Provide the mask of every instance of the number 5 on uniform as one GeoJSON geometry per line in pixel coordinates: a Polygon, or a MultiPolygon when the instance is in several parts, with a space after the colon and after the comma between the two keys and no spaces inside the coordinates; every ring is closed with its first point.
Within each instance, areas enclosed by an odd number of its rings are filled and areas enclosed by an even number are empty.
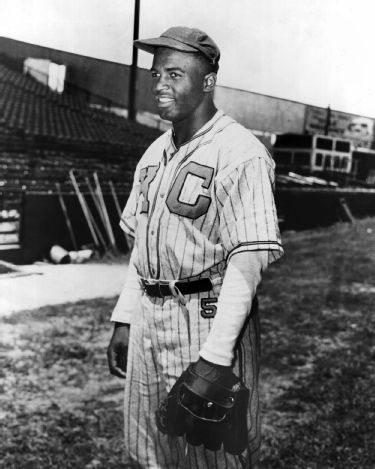
{"type": "Polygon", "coordinates": [[[213,318],[216,314],[217,308],[216,304],[217,302],[217,298],[202,298],[201,301],[201,316],[204,318],[213,318]]]}

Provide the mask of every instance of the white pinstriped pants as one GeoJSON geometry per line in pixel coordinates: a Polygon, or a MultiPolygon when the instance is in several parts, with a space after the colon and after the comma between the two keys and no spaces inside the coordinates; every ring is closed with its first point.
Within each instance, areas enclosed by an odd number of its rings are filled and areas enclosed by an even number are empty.
{"type": "Polygon", "coordinates": [[[130,329],[130,336],[124,410],[125,448],[134,468],[171,469],[211,469],[254,468],[257,461],[260,443],[260,424],[258,394],[259,352],[259,328],[257,307],[253,309],[242,337],[238,355],[242,355],[242,360],[236,360],[235,372],[238,376],[241,367],[245,382],[250,390],[250,399],[248,417],[249,447],[240,457],[231,455],[221,450],[214,452],[206,449],[202,446],[186,445],[184,437],[172,438],[158,432],[155,422],[155,413],[159,404],[167,395],[174,383],[190,363],[198,359],[198,353],[208,333],[212,319],[202,318],[201,313],[200,299],[214,296],[214,292],[203,292],[186,297],[189,314],[191,345],[189,345],[186,319],[180,306],[173,298],[151,298],[143,294],[139,316],[135,318],[130,329]]]}

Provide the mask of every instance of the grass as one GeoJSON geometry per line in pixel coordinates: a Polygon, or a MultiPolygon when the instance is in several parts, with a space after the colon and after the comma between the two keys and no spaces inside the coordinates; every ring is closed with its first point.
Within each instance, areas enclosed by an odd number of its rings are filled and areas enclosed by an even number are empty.
{"type": "MultiPolygon", "coordinates": [[[[262,468],[311,469],[371,469],[375,467],[375,332],[375,219],[366,219],[353,225],[341,224],[322,230],[284,233],[285,257],[266,271],[259,293],[262,318],[262,381],[263,427],[262,468]]],[[[106,365],[105,351],[111,332],[108,320],[116,299],[98,299],[22,312],[0,320],[0,467],[6,469],[49,469],[53,467],[65,469],[106,469],[126,467],[122,446],[122,381],[109,376],[106,365]]]]}
{"type": "Polygon", "coordinates": [[[44,307],[34,311],[25,311],[3,319],[0,352],[1,361],[0,392],[1,411],[0,430],[2,437],[0,445],[0,468],[14,469],[71,468],[77,469],[112,468],[125,467],[122,445],[122,404],[123,382],[109,375],[106,365],[105,351],[110,335],[109,316],[116,300],[100,299],[57,306],[44,307]]]}
{"type": "Polygon", "coordinates": [[[375,220],[370,218],[353,225],[339,224],[328,229],[286,234],[284,238],[286,256],[266,276],[260,290],[260,296],[263,300],[263,382],[265,386],[263,461],[263,468],[339,469],[354,468],[369,469],[375,467],[375,395],[373,391],[375,384],[375,220]]]}

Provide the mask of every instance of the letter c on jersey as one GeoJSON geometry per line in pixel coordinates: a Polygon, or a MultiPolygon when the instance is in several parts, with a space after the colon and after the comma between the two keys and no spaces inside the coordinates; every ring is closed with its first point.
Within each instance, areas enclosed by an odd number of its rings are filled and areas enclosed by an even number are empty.
{"type": "Polygon", "coordinates": [[[201,179],[202,179],[201,187],[207,189],[208,189],[211,183],[214,172],[212,167],[205,166],[192,161],[182,168],[175,180],[173,184],[166,200],[166,203],[171,213],[183,216],[194,220],[206,213],[211,202],[210,197],[200,194],[197,198],[194,204],[179,201],[179,197],[186,180],[188,173],[201,179]]]}

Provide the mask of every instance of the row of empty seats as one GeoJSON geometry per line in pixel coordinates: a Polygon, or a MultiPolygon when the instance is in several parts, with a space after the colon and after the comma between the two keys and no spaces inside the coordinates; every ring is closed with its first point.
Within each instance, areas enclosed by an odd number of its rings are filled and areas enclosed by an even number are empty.
{"type": "Polygon", "coordinates": [[[97,108],[90,107],[88,103],[67,94],[58,94],[53,92],[47,87],[28,76],[8,69],[0,64],[0,123],[10,128],[22,131],[27,135],[33,135],[55,137],[60,140],[83,141],[95,143],[102,142],[114,144],[123,144],[131,142],[137,146],[147,135],[152,141],[158,133],[154,130],[145,128],[136,123],[131,122],[113,113],[97,108]]]}
{"type": "Polygon", "coordinates": [[[107,111],[90,107],[85,99],[66,94],[57,94],[31,77],[7,68],[0,63],[0,208],[10,209],[20,207],[23,191],[31,192],[56,193],[56,182],[60,183],[62,191],[70,193],[74,190],[68,173],[73,168],[81,190],[88,193],[87,177],[93,184],[93,173],[97,172],[104,192],[110,192],[109,180],[114,186],[117,193],[125,195],[130,192],[135,167],[141,155],[153,140],[159,135],[159,131],[134,123],[107,111]]]}

